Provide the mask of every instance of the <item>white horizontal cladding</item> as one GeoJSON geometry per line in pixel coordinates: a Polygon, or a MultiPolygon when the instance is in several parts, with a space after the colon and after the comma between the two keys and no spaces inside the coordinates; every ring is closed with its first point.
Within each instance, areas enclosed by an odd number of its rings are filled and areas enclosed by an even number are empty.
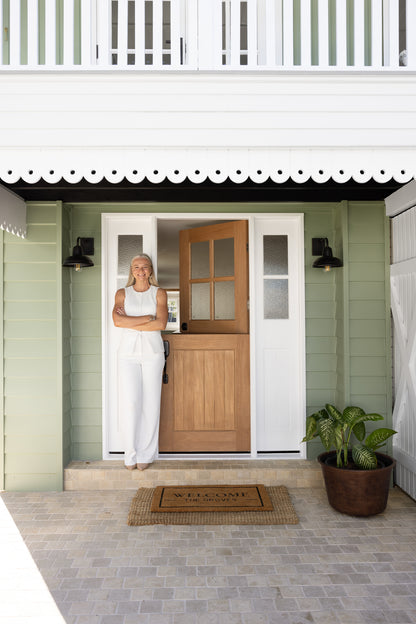
{"type": "Polygon", "coordinates": [[[158,184],[166,179],[174,183],[180,183],[187,179],[196,184],[210,181],[220,184],[228,179],[237,184],[250,180],[256,183],[263,183],[270,180],[278,184],[291,180],[301,184],[310,180],[323,184],[330,180],[340,183],[352,182],[365,183],[372,179],[380,183],[393,179],[402,184],[416,178],[416,166],[413,150],[335,149],[281,149],[277,148],[265,150],[245,148],[241,149],[207,149],[201,148],[183,149],[179,148],[166,150],[151,149],[65,150],[31,150],[24,153],[14,150],[0,151],[0,181],[11,184],[21,179],[33,184],[42,180],[51,184],[64,180],[74,185],[84,179],[90,183],[98,183],[105,180],[116,185],[125,179],[135,185],[145,180],[158,184]]]}
{"type": "Polygon", "coordinates": [[[158,73],[117,74],[112,72],[0,74],[0,178],[12,183],[20,178],[33,183],[43,178],[52,183],[63,179],[76,183],[83,178],[96,183],[104,178],[116,183],[125,177],[134,183],[146,178],[156,182],[167,178],[177,183],[186,178],[199,182],[209,179],[220,182],[228,177],[236,182],[273,180],[280,183],[290,178],[300,182],[310,179],[323,183],[331,178],[340,182],[353,179],[363,183],[372,178],[382,182],[393,178],[403,183],[415,178],[416,115],[416,81],[409,76],[388,75],[266,74],[158,73]]]}
{"type": "Polygon", "coordinates": [[[0,229],[4,230],[12,234],[25,238],[26,236],[26,204],[21,198],[0,185],[0,229]]]}

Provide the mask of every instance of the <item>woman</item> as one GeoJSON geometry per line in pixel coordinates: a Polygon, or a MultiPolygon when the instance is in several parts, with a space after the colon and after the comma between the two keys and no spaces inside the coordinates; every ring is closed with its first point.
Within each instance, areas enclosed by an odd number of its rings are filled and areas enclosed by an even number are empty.
{"type": "Polygon", "coordinates": [[[129,276],[126,286],[116,292],[113,313],[113,323],[123,330],[118,351],[118,379],[119,415],[124,441],[124,460],[126,468],[144,470],[156,458],[158,447],[159,424],[162,374],[164,365],[164,350],[161,330],[165,329],[168,317],[166,290],[160,289],[153,273],[153,266],[150,257],[144,253],[132,259],[129,276]]]}

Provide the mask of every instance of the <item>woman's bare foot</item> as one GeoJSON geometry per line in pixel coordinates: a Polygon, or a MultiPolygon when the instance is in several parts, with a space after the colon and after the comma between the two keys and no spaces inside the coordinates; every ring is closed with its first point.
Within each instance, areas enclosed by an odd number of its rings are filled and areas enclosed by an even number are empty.
{"type": "Polygon", "coordinates": [[[141,471],[147,469],[150,464],[148,463],[138,463],[137,465],[137,469],[141,471]]]}

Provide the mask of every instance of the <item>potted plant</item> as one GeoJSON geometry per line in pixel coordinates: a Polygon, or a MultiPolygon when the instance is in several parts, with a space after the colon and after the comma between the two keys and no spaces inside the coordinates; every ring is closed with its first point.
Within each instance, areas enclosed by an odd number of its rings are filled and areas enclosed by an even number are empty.
{"type": "Polygon", "coordinates": [[[368,516],[380,513],[385,509],[388,497],[391,473],[395,465],[394,459],[387,455],[377,452],[396,431],[383,427],[373,430],[367,437],[365,422],[384,420],[380,414],[366,414],[362,408],[353,406],[346,407],[342,412],[332,405],[328,404],[324,408],[308,417],[306,423],[306,435],[301,442],[306,442],[318,437],[327,451],[318,457],[323,473],[329,503],[335,510],[354,516],[368,516]]]}

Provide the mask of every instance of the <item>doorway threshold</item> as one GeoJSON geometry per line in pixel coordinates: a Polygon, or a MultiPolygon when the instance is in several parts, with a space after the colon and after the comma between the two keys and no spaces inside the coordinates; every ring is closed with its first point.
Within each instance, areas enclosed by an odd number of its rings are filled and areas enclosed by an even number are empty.
{"type": "Polygon", "coordinates": [[[73,491],[82,490],[136,490],[140,487],[153,487],[167,485],[183,485],[244,484],[285,485],[289,488],[299,488],[324,487],[320,466],[316,460],[276,458],[268,458],[252,459],[249,455],[225,459],[223,456],[215,458],[211,455],[206,457],[198,455],[198,457],[174,458],[157,459],[146,471],[125,470],[123,460],[73,461],[64,469],[64,489],[73,491]]]}

